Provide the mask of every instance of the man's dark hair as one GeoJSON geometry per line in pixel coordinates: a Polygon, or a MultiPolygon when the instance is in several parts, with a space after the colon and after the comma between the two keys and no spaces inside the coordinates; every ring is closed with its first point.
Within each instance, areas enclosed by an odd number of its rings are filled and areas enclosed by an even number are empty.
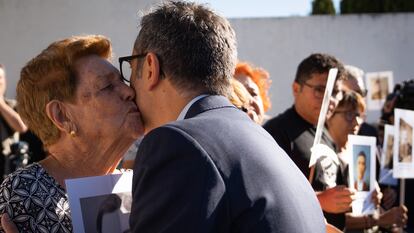
{"type": "Polygon", "coordinates": [[[366,155],[364,151],[360,151],[357,157],[360,157],[361,156],[365,158],[366,161],[366,155]]]}
{"type": "Polygon", "coordinates": [[[159,6],[154,10],[143,17],[141,23],[141,29],[134,45],[135,52],[142,54],[149,52],[154,52],[160,61],[160,65],[163,72],[168,74],[173,85],[179,89],[201,92],[211,94],[228,95],[230,92],[230,80],[234,72],[237,56],[236,41],[235,34],[229,22],[224,18],[216,14],[205,6],[189,2],[169,1],[159,6]]]}
{"type": "Polygon", "coordinates": [[[341,62],[331,55],[319,53],[314,53],[309,56],[302,61],[298,66],[295,78],[295,82],[302,84],[308,80],[311,79],[313,74],[319,74],[328,73],[330,68],[338,68],[337,80],[344,79],[346,78],[344,66],[341,62]]]}
{"type": "Polygon", "coordinates": [[[394,124],[394,109],[397,108],[410,110],[414,110],[414,79],[406,80],[401,83],[395,85],[392,93],[391,93],[386,97],[386,101],[381,111],[381,115],[380,120],[379,129],[382,130],[384,129],[384,124],[394,124]]]}
{"type": "Polygon", "coordinates": [[[1,62],[0,65],[0,69],[3,69],[4,71],[5,67],[1,62]]]}

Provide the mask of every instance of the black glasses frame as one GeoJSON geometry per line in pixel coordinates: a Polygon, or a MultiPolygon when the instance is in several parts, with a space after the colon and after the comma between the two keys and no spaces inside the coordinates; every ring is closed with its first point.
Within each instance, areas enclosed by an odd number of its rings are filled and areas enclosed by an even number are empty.
{"type": "MultiPolygon", "coordinates": [[[[319,85],[315,85],[309,84],[306,82],[302,82],[302,84],[312,89],[314,97],[319,98],[323,98],[325,92],[326,86],[319,85]]],[[[331,97],[336,98],[336,96],[340,91],[334,86],[333,90],[332,91],[331,97]]]]}
{"type": "Polygon", "coordinates": [[[326,86],[318,85],[313,85],[306,83],[308,82],[303,82],[302,84],[312,89],[313,93],[313,95],[317,98],[323,98],[325,92],[326,86]]]}
{"type": "Polygon", "coordinates": [[[145,54],[140,54],[128,56],[120,57],[118,59],[119,63],[119,67],[122,80],[128,83],[130,83],[130,80],[125,78],[123,74],[122,68],[122,64],[123,62],[127,62],[129,63],[134,59],[142,58],[146,56],[146,52],[145,54]]]}

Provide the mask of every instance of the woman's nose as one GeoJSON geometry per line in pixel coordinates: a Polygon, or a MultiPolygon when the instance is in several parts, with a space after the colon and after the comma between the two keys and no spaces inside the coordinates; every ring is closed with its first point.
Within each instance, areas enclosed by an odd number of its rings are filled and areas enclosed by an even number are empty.
{"type": "Polygon", "coordinates": [[[135,90],[129,86],[123,83],[121,87],[121,93],[122,99],[127,100],[129,101],[134,100],[135,96],[135,90]]]}

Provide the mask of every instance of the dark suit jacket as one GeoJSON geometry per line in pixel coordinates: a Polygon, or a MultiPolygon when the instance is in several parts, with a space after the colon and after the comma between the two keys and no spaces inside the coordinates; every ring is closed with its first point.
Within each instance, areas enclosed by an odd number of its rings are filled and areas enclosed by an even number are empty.
{"type": "Polygon", "coordinates": [[[278,232],[295,233],[326,232],[322,212],[314,192],[306,179],[286,154],[266,131],[249,119],[245,113],[235,108],[223,96],[208,96],[194,103],[189,110],[185,120],[173,122],[153,130],[145,136],[139,148],[135,163],[132,193],[133,201],[130,218],[131,230],[136,233],[147,233],[168,232],[181,233],[220,232],[278,232]]]}

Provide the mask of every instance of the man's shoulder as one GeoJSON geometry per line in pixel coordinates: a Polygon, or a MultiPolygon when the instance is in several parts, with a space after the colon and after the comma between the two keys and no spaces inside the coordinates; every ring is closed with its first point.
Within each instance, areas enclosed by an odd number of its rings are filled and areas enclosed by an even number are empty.
{"type": "Polygon", "coordinates": [[[293,115],[294,111],[293,107],[286,109],[284,112],[280,113],[276,116],[267,121],[264,125],[265,129],[266,127],[270,127],[274,125],[282,125],[287,122],[289,122],[289,117],[290,119],[293,115]]]}
{"type": "Polygon", "coordinates": [[[312,128],[312,125],[307,122],[302,118],[298,114],[295,110],[293,106],[282,113],[275,117],[271,119],[263,125],[263,128],[267,130],[273,137],[280,134],[287,135],[293,140],[303,133],[303,132],[308,130],[312,128]]]}

